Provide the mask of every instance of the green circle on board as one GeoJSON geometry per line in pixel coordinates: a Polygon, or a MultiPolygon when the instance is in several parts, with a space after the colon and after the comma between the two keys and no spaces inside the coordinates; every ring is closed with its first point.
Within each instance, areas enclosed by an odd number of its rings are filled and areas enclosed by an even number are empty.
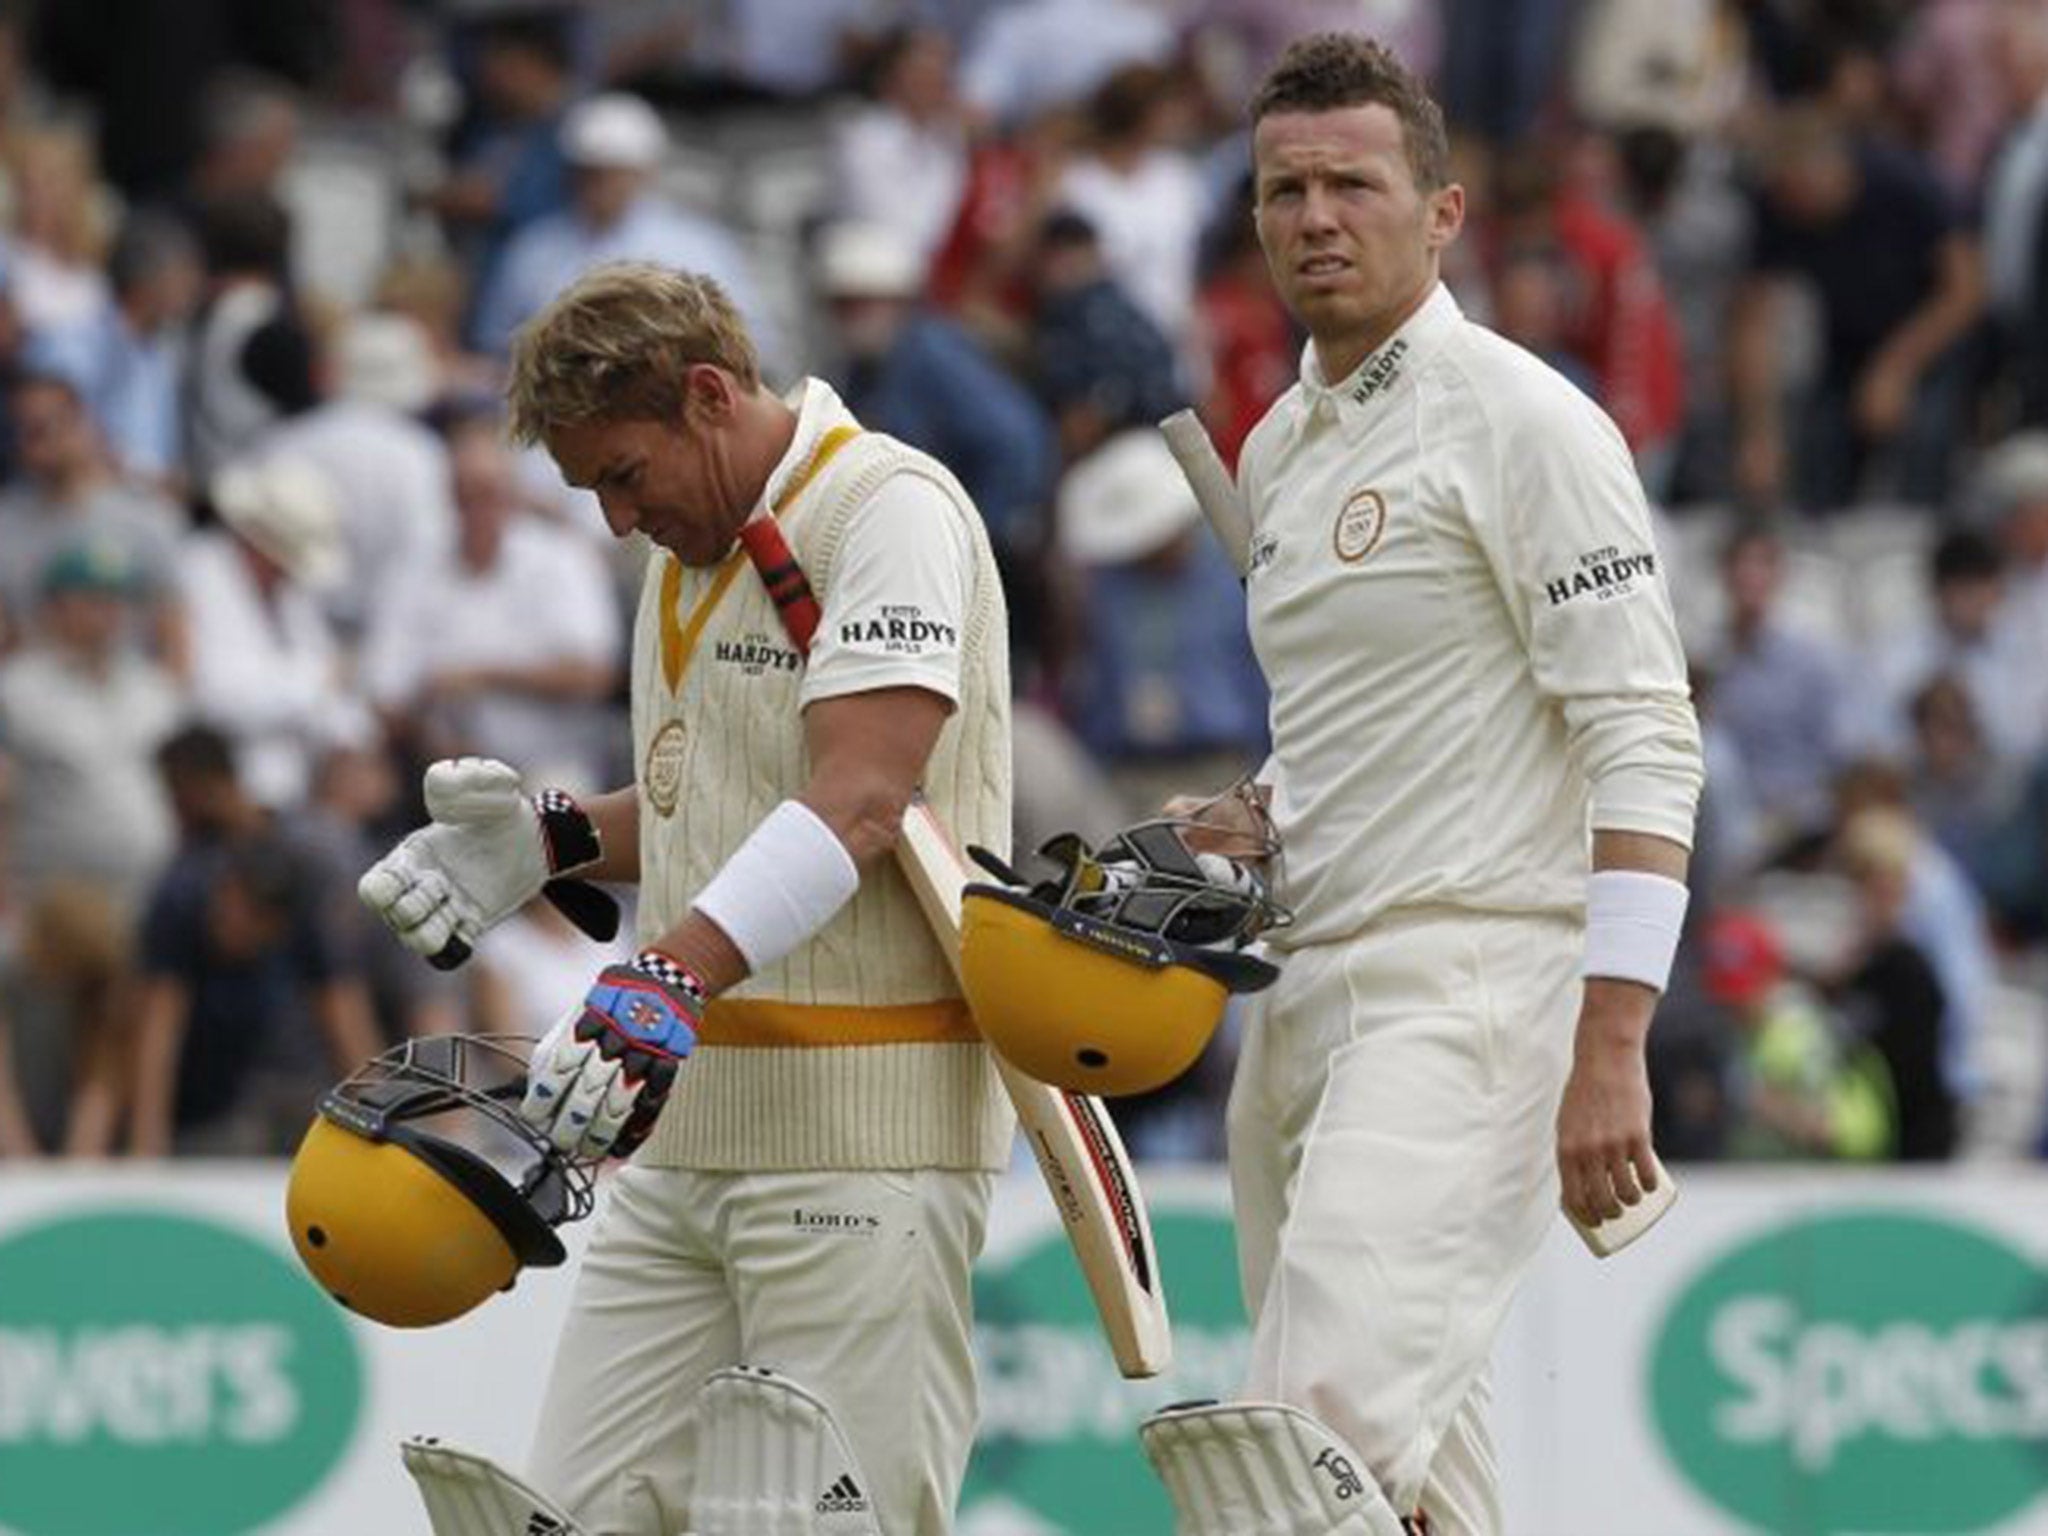
{"type": "Polygon", "coordinates": [[[104,1209],[20,1228],[0,1240],[0,1524],[25,1536],[234,1536],[277,1518],[315,1490],[345,1454],[361,1416],[365,1382],[356,1344],[343,1317],[283,1254],[229,1226],[203,1217],[127,1209],[104,1209]]]}
{"type": "Polygon", "coordinates": [[[1136,1383],[1120,1377],[1063,1230],[1058,1227],[1003,1261],[986,1261],[976,1274],[977,1349],[983,1421],[962,1498],[963,1512],[999,1498],[1070,1536],[1118,1536],[1171,1529],[1172,1509],[1143,1455],[1136,1432],[1142,1418],[1171,1401],[1236,1395],[1248,1345],[1231,1224],[1225,1212],[1153,1210],[1152,1218],[1173,1326],[1175,1365],[1161,1378],[1136,1383]]]}
{"type": "Polygon", "coordinates": [[[1657,1333],[1647,1382],[1659,1437],[1685,1478],[1711,1502],[1772,1536],[1980,1531],[2011,1517],[2048,1488],[2048,1321],[2041,1278],[2028,1258],[1988,1232],[1916,1211],[1868,1210],[1795,1221],[1767,1231],[1719,1257],[1680,1293],[1657,1333]]]}

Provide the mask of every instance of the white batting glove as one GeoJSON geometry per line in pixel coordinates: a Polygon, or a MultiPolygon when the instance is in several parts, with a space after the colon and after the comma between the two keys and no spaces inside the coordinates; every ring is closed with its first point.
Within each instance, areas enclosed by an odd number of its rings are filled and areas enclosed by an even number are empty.
{"type": "Polygon", "coordinates": [[[538,801],[525,795],[519,774],[507,764],[482,757],[437,761],[427,769],[423,785],[430,823],[412,832],[361,877],[357,892],[407,947],[444,965],[460,962],[481,935],[537,895],[549,879],[595,862],[599,855],[595,829],[574,801],[559,791],[544,791],[538,801]]]}

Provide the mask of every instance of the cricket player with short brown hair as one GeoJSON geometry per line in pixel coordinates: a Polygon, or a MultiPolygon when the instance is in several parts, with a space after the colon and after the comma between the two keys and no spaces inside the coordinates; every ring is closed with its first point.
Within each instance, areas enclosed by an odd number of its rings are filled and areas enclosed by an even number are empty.
{"type": "Polygon", "coordinates": [[[1269,1532],[1308,1536],[1489,1536],[1503,1529],[1486,1418],[1488,1356],[1499,1325],[1560,1204],[1589,1225],[1637,1203],[1654,1176],[1644,1039],[1677,942],[1702,760],[1680,647],[1640,485],[1621,435],[1596,405],[1535,357],[1463,317],[1438,269],[1465,216],[1437,106],[1384,47],[1353,35],[1303,38],[1277,61],[1252,103],[1256,227],[1281,296],[1309,334],[1299,380],[1250,435],[1238,471],[1252,526],[1247,589],[1253,641],[1272,693],[1273,756],[1258,777],[1281,840],[1276,892],[1296,921],[1270,936],[1281,979],[1251,1002],[1230,1110],[1230,1154],[1243,1283],[1255,1327],[1243,1402],[1167,1410],[1146,1423],[1145,1446],[1173,1495],[1182,1536],[1269,1532]]]}
{"type": "Polygon", "coordinates": [[[427,781],[430,821],[364,876],[363,895],[419,953],[444,956],[563,876],[638,882],[639,955],[602,973],[587,999],[535,1048],[522,1112],[572,1155],[629,1154],[585,1258],[540,1417],[533,1478],[591,1536],[670,1536],[678,1530],[839,1529],[933,1536],[948,1532],[976,1421],[968,1278],[1014,1121],[945,959],[890,853],[916,789],[964,840],[1007,848],[1010,810],[1009,690],[1003,597],[981,519],[951,474],[929,457],[858,425],[828,386],[812,378],[780,396],[763,385],[747,333],[718,285],[693,274],[628,263],[587,273],[526,326],[516,342],[509,395],[514,435],[544,444],[570,482],[594,491],[613,534],[652,541],[632,646],[633,785],[580,803],[557,790],[531,792],[502,763],[436,763],[427,781]],[[736,540],[771,519],[823,605],[807,661],[777,612],[787,572],[757,574],[736,540]],[[697,1396],[712,1373],[742,1364],[775,1371],[721,1376],[715,1414],[697,1396]]]}

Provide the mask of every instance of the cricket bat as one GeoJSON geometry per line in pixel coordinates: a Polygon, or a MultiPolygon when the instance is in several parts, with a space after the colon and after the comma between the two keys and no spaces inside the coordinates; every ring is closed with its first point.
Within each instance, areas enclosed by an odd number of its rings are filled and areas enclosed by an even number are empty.
{"type": "MultiPolygon", "coordinates": [[[[1195,411],[1186,408],[1162,420],[1158,425],[1203,513],[1241,577],[1248,572],[1251,525],[1250,513],[1195,411]]],[[[1617,1216],[1590,1228],[1568,1217],[1591,1252],[1602,1259],[1611,1256],[1641,1236],[1667,1212],[1677,1197],[1677,1184],[1659,1162],[1657,1166],[1657,1188],[1617,1216]]]]}
{"type": "MultiPolygon", "coordinates": [[[[1129,1379],[1158,1375],[1172,1363],[1170,1326],[1147,1212],[1133,1166],[1100,1099],[1059,1089],[1027,1076],[996,1055],[998,1070],[1067,1232],[1121,1373],[1129,1379]]],[[[898,862],[955,973],[959,974],[962,892],[971,877],[965,861],[927,803],[919,798],[909,807],[896,848],[898,862]]]]}
{"type": "MultiPolygon", "coordinates": [[[[1100,1099],[1055,1088],[1019,1072],[996,1054],[996,1065],[1074,1250],[1120,1372],[1129,1379],[1154,1376],[1169,1368],[1172,1356],[1170,1326],[1149,1218],[1131,1161],[1100,1099]]],[[[961,900],[971,872],[952,838],[920,795],[909,807],[894,851],[900,867],[956,977],[960,972],[961,900]]],[[[756,515],[740,530],[739,539],[770,592],[783,625],[799,652],[807,655],[820,615],[819,603],[773,517],[756,515]]]]}

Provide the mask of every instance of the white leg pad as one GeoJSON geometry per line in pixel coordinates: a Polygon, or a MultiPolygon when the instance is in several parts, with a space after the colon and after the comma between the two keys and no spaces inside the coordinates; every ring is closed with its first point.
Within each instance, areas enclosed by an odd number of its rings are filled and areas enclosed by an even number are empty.
{"type": "Polygon", "coordinates": [[[826,1405],[808,1390],[764,1367],[738,1367],[713,1373],[699,1393],[701,1447],[689,1515],[695,1536],[882,1536],[868,1481],[826,1405]]]}
{"type": "Polygon", "coordinates": [[[485,1457],[426,1437],[405,1440],[401,1448],[404,1464],[413,1477],[425,1503],[434,1536],[582,1536],[581,1528],[552,1501],[485,1457]]]}
{"type": "Polygon", "coordinates": [[[1404,1527],[1354,1451],[1311,1416],[1284,1405],[1264,1403],[1201,1403],[1168,1407],[1145,1421],[1139,1431],[1145,1451],[1169,1493],[1175,1510],[1175,1536],[1404,1536],[1404,1527]]]}

